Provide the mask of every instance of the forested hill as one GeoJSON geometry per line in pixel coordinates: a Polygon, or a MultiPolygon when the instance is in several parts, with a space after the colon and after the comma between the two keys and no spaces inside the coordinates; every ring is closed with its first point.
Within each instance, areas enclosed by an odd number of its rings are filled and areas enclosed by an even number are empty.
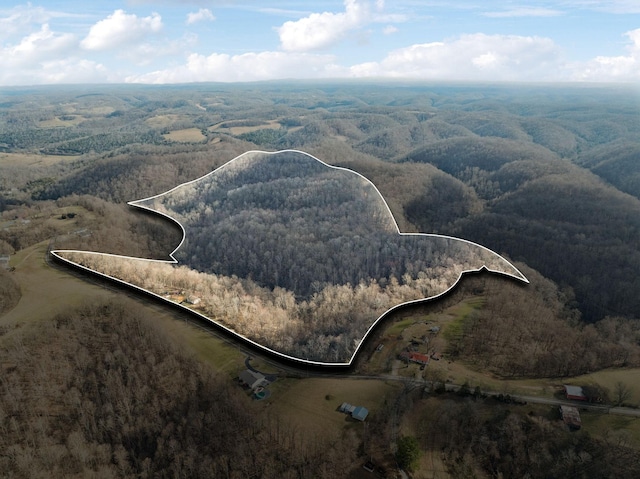
{"type": "MultiPolygon", "coordinates": [[[[579,308],[585,321],[596,321],[606,316],[640,317],[637,273],[640,269],[640,150],[639,93],[636,87],[574,86],[372,85],[343,83],[323,84],[294,83],[285,84],[197,85],[185,87],[100,87],[16,90],[3,93],[0,99],[0,146],[1,152],[0,203],[4,209],[82,194],[120,203],[154,195],[206,173],[247,150],[303,149],[326,162],[355,169],[374,182],[388,202],[402,230],[455,235],[477,242],[512,259],[525,262],[559,284],[579,308]]],[[[11,246],[25,240],[5,229],[0,238],[11,246]]],[[[113,241],[106,236],[102,240],[105,250],[113,249],[113,241]]],[[[127,247],[123,239],[118,252],[127,247]]]]}
{"type": "MultiPolygon", "coordinates": [[[[428,276],[434,284],[453,284],[462,270],[475,270],[484,267],[522,279],[518,271],[497,255],[477,245],[451,238],[425,235],[400,235],[396,224],[384,200],[371,182],[352,171],[331,167],[304,152],[286,150],[275,153],[252,151],[235,158],[210,174],[174,188],[167,192],[132,204],[173,218],[185,228],[185,239],[174,255],[179,262],[201,272],[252,279],[262,286],[272,289],[278,287],[293,291],[298,298],[308,299],[327,285],[369,284],[372,280],[384,285],[393,278],[428,276]]],[[[434,285],[433,291],[423,291],[428,296],[441,292],[434,285]]]]}

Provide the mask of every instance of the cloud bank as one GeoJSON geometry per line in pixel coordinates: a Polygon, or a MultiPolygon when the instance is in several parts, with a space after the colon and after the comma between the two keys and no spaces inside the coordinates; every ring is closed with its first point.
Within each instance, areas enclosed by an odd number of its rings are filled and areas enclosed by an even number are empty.
{"type": "MultiPolygon", "coordinates": [[[[238,10],[263,19],[263,23],[223,25],[233,4],[226,4],[221,18],[209,8],[183,8],[180,18],[155,12],[133,13],[118,8],[95,15],[57,10],[30,4],[0,10],[0,85],[72,82],[129,82],[162,83],[204,81],[232,82],[283,79],[368,78],[404,78],[418,80],[499,81],[540,81],[637,82],[640,78],[640,28],[623,29],[609,41],[609,50],[579,61],[567,57],[568,52],[550,35],[468,32],[443,36],[426,27],[436,24],[436,17],[416,17],[409,14],[415,3],[365,0],[346,0],[334,11],[304,12],[288,10],[246,6],[238,10]],[[272,39],[244,48],[236,46],[236,39],[252,38],[249,32],[258,31],[272,39]],[[201,23],[216,21],[216,30],[203,27],[201,23]],[[278,25],[277,17],[295,17],[278,25]]],[[[475,9],[473,15],[495,24],[528,21],[542,22],[546,18],[567,14],[569,8],[602,12],[593,15],[628,15],[640,10],[638,2],[621,0],[568,0],[556,9],[533,2],[527,7],[475,9]]],[[[172,9],[183,5],[175,1],[172,9]]]]}

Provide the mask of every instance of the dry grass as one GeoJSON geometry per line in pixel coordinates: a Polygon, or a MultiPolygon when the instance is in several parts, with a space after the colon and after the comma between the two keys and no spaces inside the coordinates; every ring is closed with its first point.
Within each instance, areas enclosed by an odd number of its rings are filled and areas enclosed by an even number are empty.
{"type": "Polygon", "coordinates": [[[153,128],[162,128],[166,127],[183,118],[185,116],[174,114],[168,114],[164,115],[157,115],[149,118],[144,121],[149,126],[153,128]]]}
{"type": "Polygon", "coordinates": [[[22,296],[17,306],[0,318],[0,324],[11,326],[28,324],[33,325],[38,322],[51,319],[54,315],[72,307],[79,306],[89,301],[96,301],[114,297],[114,293],[94,285],[47,265],[45,261],[46,251],[48,242],[46,241],[21,251],[11,258],[11,265],[15,267],[13,277],[20,286],[22,292],[22,296]]]}
{"type": "Polygon", "coordinates": [[[86,109],[82,110],[85,111],[92,115],[97,116],[105,116],[114,112],[115,108],[111,106],[97,106],[86,109]]]}
{"type": "MultiPolygon", "coordinates": [[[[433,418],[430,412],[438,409],[439,405],[439,400],[435,398],[428,398],[428,399],[416,402],[413,408],[403,416],[400,426],[400,435],[418,437],[423,433],[419,429],[421,426],[421,420],[426,416],[430,418],[429,423],[433,418]]],[[[423,452],[417,471],[411,476],[415,479],[445,479],[450,478],[439,450],[427,450],[423,452]]]]}
{"type": "Polygon", "coordinates": [[[11,265],[16,268],[12,276],[18,283],[22,291],[22,296],[17,306],[0,318],[0,325],[12,327],[37,327],[38,323],[49,320],[58,313],[88,303],[93,304],[105,301],[117,301],[127,304],[135,302],[150,310],[158,322],[169,331],[170,335],[188,346],[199,358],[208,363],[215,369],[224,373],[235,374],[243,365],[243,356],[239,350],[231,345],[186,321],[184,316],[172,310],[142,299],[135,299],[117,290],[111,290],[85,280],[68,273],[63,269],[53,268],[44,261],[48,242],[43,242],[21,251],[11,258],[11,265]]]}
{"type": "Polygon", "coordinates": [[[628,369],[608,369],[570,379],[572,384],[584,384],[595,383],[608,389],[613,399],[614,392],[616,383],[621,382],[627,385],[632,391],[632,397],[626,402],[640,406],[640,368],[630,368],[628,369]]]}
{"type": "Polygon", "coordinates": [[[365,407],[371,412],[380,407],[388,394],[398,388],[398,384],[390,384],[380,380],[362,380],[346,378],[326,378],[288,379],[278,380],[269,387],[274,393],[269,401],[270,405],[266,413],[277,416],[286,423],[291,424],[308,434],[325,437],[336,437],[342,429],[348,426],[359,427],[361,423],[356,422],[336,409],[344,402],[365,407]]]}
{"type": "Polygon", "coordinates": [[[282,128],[282,126],[278,121],[272,120],[261,125],[251,126],[238,126],[222,127],[219,125],[227,124],[233,122],[226,121],[213,125],[208,129],[211,131],[227,132],[234,136],[259,130],[266,129],[274,129],[276,130],[282,128]]]}
{"type": "Polygon", "coordinates": [[[48,166],[60,163],[73,161],[78,159],[78,156],[51,155],[24,153],[0,153],[0,166],[18,166],[22,167],[39,166],[48,166]]]}
{"type": "Polygon", "coordinates": [[[60,117],[56,117],[52,119],[40,121],[38,126],[42,128],[61,128],[73,126],[77,125],[85,120],[84,116],[75,115],[73,119],[65,120],[61,119],[60,117]]]}
{"type": "Polygon", "coordinates": [[[183,129],[179,130],[175,130],[163,135],[164,138],[170,141],[177,142],[182,142],[186,143],[191,142],[199,142],[205,140],[206,138],[202,133],[200,129],[195,127],[191,128],[183,129]]]}

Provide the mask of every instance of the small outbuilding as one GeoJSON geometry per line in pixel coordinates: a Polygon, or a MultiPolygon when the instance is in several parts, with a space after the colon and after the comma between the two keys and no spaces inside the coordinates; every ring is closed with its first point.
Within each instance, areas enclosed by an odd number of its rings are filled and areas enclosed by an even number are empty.
{"type": "Polygon", "coordinates": [[[360,421],[364,421],[368,415],[369,412],[368,409],[362,406],[354,406],[345,402],[339,407],[339,411],[346,414],[350,414],[352,418],[360,421]]]}
{"type": "Polygon", "coordinates": [[[578,386],[568,385],[563,386],[566,398],[572,400],[587,401],[587,397],[583,391],[582,387],[578,386]]]}
{"type": "Polygon", "coordinates": [[[366,417],[368,416],[368,412],[369,412],[367,408],[361,406],[357,406],[350,415],[355,419],[361,421],[365,421],[366,417]]]}
{"type": "Polygon", "coordinates": [[[572,406],[565,406],[560,406],[560,410],[562,417],[563,422],[571,429],[576,430],[581,428],[581,420],[579,412],[577,408],[572,406]]]}

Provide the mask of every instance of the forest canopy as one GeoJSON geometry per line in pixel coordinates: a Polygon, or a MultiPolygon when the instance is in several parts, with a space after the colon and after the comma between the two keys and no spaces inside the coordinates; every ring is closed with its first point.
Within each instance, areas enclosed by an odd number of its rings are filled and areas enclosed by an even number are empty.
{"type": "Polygon", "coordinates": [[[326,363],[349,363],[367,331],[387,311],[398,304],[437,296],[452,288],[464,272],[486,269],[526,281],[520,272],[500,256],[481,246],[462,240],[436,235],[400,234],[387,205],[372,183],[352,171],[328,166],[312,156],[296,151],[284,151],[276,153],[247,152],[207,175],[150,198],[132,202],[136,206],[159,213],[178,222],[184,230],[185,238],[173,254],[181,267],[175,268],[168,262],[152,262],[119,256],[57,251],[59,257],[151,292],[172,301],[185,302],[213,321],[270,349],[298,359],[326,363]]]}

